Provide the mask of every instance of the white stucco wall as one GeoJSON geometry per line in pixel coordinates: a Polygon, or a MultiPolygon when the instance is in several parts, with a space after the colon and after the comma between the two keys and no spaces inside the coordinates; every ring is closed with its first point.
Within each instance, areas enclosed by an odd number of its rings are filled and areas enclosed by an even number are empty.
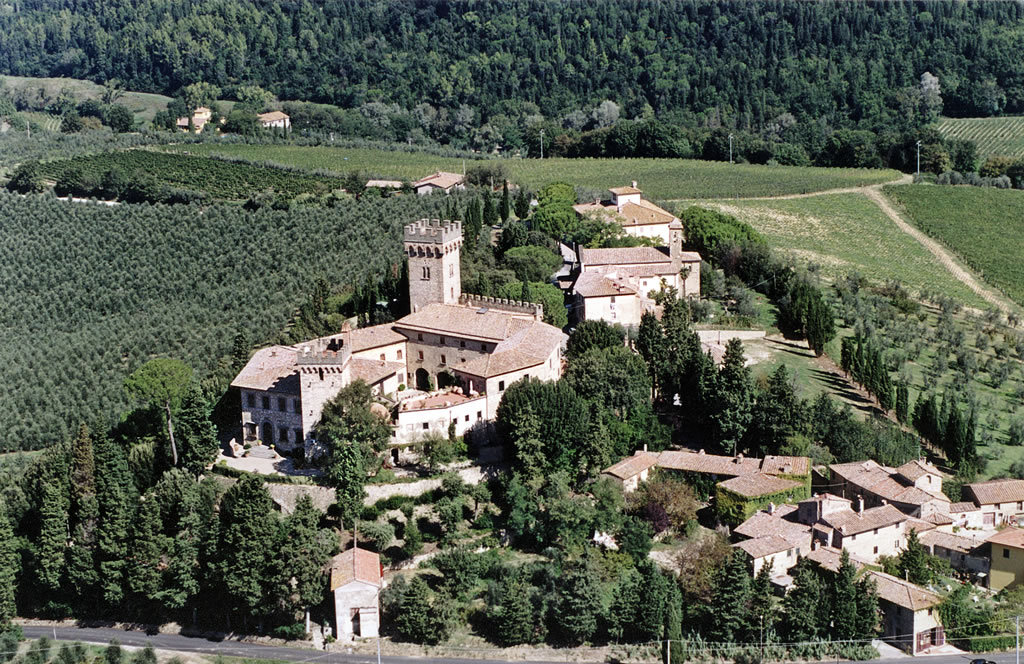
{"type": "Polygon", "coordinates": [[[877,534],[872,530],[848,536],[841,536],[841,548],[848,551],[854,557],[872,562],[877,561],[878,557],[883,555],[892,556],[902,551],[906,544],[905,522],[893,525],[878,529],[877,534]]]}
{"type": "Polygon", "coordinates": [[[393,442],[400,443],[414,443],[427,433],[436,433],[447,437],[449,422],[456,422],[456,435],[461,436],[479,421],[486,417],[487,401],[486,396],[482,395],[478,397],[446,408],[442,407],[407,411],[399,410],[397,425],[393,442]]]}
{"type": "Polygon", "coordinates": [[[352,609],[358,609],[360,621],[360,638],[374,638],[378,636],[379,628],[379,616],[378,587],[362,581],[352,581],[334,590],[334,595],[336,615],[336,637],[339,642],[351,642],[353,638],[352,609]]]}

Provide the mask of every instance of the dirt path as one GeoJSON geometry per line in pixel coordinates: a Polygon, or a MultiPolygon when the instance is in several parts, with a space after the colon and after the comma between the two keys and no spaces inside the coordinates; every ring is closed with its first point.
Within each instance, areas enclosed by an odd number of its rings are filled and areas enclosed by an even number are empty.
{"type": "Polygon", "coordinates": [[[694,201],[698,203],[702,200],[717,201],[731,200],[742,201],[762,201],[802,199],[835,194],[864,193],[867,189],[896,184],[909,184],[913,182],[913,176],[904,174],[893,180],[878,184],[838,188],[806,193],[759,197],[737,197],[706,199],[680,198],[676,199],[666,199],[666,202],[679,202],[694,201]]]}
{"type": "Polygon", "coordinates": [[[907,222],[882,194],[881,185],[876,185],[864,189],[863,193],[877,205],[897,226],[900,230],[909,235],[925,248],[958,280],[983,299],[1004,312],[1009,313],[1015,309],[1003,298],[982,285],[970,272],[961,266],[941,244],[926,235],[907,222]]]}

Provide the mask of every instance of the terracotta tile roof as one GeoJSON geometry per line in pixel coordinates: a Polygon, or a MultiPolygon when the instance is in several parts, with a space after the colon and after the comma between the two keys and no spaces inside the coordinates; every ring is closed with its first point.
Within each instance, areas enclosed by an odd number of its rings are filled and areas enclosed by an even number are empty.
{"type": "Polygon", "coordinates": [[[892,505],[883,505],[883,506],[867,509],[860,514],[852,510],[841,510],[822,517],[823,522],[846,535],[852,535],[871,530],[905,522],[910,518],[892,505]]]}
{"type": "Polygon", "coordinates": [[[937,526],[946,525],[950,525],[954,522],[948,515],[937,512],[934,512],[926,516],[920,518],[921,519],[937,526]]]}
{"type": "Polygon", "coordinates": [[[968,484],[966,487],[974,497],[976,502],[980,505],[989,505],[1003,503],[1008,503],[1024,501],[1024,480],[1012,479],[998,479],[984,482],[968,484]]]}
{"type": "Polygon", "coordinates": [[[351,352],[358,352],[378,347],[407,341],[407,337],[398,332],[391,324],[385,324],[351,330],[350,334],[351,352]]]}
{"type": "Polygon", "coordinates": [[[432,185],[446,190],[452,187],[463,183],[465,179],[463,175],[454,173],[438,171],[419,180],[413,183],[413,187],[419,187],[425,185],[432,185]]]}
{"type": "Polygon", "coordinates": [[[769,535],[752,539],[744,540],[733,545],[734,547],[742,549],[752,558],[757,559],[776,554],[781,553],[794,548],[794,544],[783,538],[775,535],[769,535]]]}
{"type": "Polygon", "coordinates": [[[588,266],[599,265],[638,265],[652,263],[664,263],[669,262],[669,255],[657,247],[641,247],[580,249],[580,259],[583,264],[588,266]]]}
{"type": "Polygon", "coordinates": [[[763,511],[756,513],[734,529],[734,533],[753,539],[771,536],[778,536],[796,545],[810,545],[811,527],[785,518],[791,514],[793,510],[787,511],[777,509],[773,514],[763,511]]]}
{"type": "Polygon", "coordinates": [[[353,548],[340,553],[331,560],[330,569],[330,590],[332,591],[353,581],[362,581],[374,585],[379,585],[381,578],[380,558],[378,554],[361,548],[353,548]]]}
{"type": "Polygon", "coordinates": [[[810,457],[792,456],[768,455],[762,459],[761,468],[761,473],[772,474],[784,474],[805,475],[810,472],[810,457]]]}
{"type": "Polygon", "coordinates": [[[972,502],[957,502],[950,505],[950,513],[962,513],[976,511],[980,510],[980,506],[972,502]]]}
{"type": "Polygon", "coordinates": [[[394,322],[394,328],[445,334],[470,339],[475,339],[494,342],[501,341],[524,329],[528,328],[535,322],[531,319],[483,307],[478,308],[451,304],[441,304],[433,303],[394,322]]]}
{"type": "Polygon", "coordinates": [[[639,453],[623,459],[617,463],[603,470],[601,474],[607,474],[624,480],[632,478],[638,475],[642,472],[656,465],[658,460],[657,454],[647,453],[639,453]]]}
{"type": "Polygon", "coordinates": [[[299,387],[297,379],[290,379],[296,372],[296,362],[297,352],[294,347],[277,345],[258,350],[232,382],[231,386],[245,389],[262,390],[268,390],[273,389],[292,394],[298,394],[299,387]]]}
{"type": "Polygon", "coordinates": [[[830,470],[848,482],[866,488],[872,485],[890,477],[893,472],[891,468],[884,467],[872,460],[840,464],[833,464],[829,466],[830,470]]]}
{"type": "MultiPolygon", "coordinates": [[[[805,557],[819,565],[822,568],[834,572],[838,572],[841,562],[841,550],[830,547],[819,547],[807,553],[805,557]]],[[[856,560],[851,556],[850,560],[852,565],[859,570],[863,565],[861,562],[856,560]]]]}
{"type": "Polygon", "coordinates": [[[753,473],[732,478],[718,484],[718,486],[745,497],[755,497],[782,492],[795,489],[802,485],[798,482],[784,479],[760,473],[753,473]]]}
{"type": "MultiPolygon", "coordinates": [[[[921,505],[934,500],[949,502],[949,498],[938,492],[929,491],[912,486],[912,478],[903,479],[896,470],[878,464],[872,460],[828,466],[833,473],[861,489],[866,493],[870,493],[886,500],[909,505],[921,505]]],[[[915,461],[905,465],[900,467],[913,474],[923,468],[915,461]]],[[[914,479],[925,474],[921,471],[914,479]]]]}
{"type": "Polygon", "coordinates": [[[497,344],[493,352],[481,355],[464,363],[452,366],[458,371],[485,378],[496,376],[536,366],[545,363],[567,339],[567,335],[551,325],[537,321],[527,321],[527,325],[508,338],[497,344]]]}
{"type": "Polygon", "coordinates": [[[623,205],[619,213],[627,226],[646,225],[658,225],[669,224],[676,218],[671,213],[648,201],[642,199],[638,202],[628,202],[623,205]]]}
{"type": "Polygon", "coordinates": [[[351,375],[352,381],[361,379],[367,384],[371,386],[401,371],[405,371],[406,365],[402,363],[363,359],[354,358],[350,360],[351,375]]]}
{"type": "Polygon", "coordinates": [[[948,475],[940,470],[932,464],[919,459],[915,459],[904,464],[896,468],[896,472],[911,481],[915,481],[924,475],[929,474],[940,477],[948,477],[948,475]]]}
{"type": "Polygon", "coordinates": [[[636,290],[631,287],[622,279],[605,275],[599,272],[586,271],[580,274],[573,287],[574,292],[583,297],[604,297],[622,295],[636,295],[636,290]]]}
{"type": "Polygon", "coordinates": [[[642,191],[635,187],[631,186],[624,186],[622,187],[611,188],[609,191],[617,196],[624,195],[642,194],[642,191]]]}
{"type": "Polygon", "coordinates": [[[892,604],[915,611],[919,611],[937,606],[941,602],[941,598],[936,594],[921,587],[893,576],[872,570],[866,573],[874,580],[878,597],[892,604]]]}
{"type": "Polygon", "coordinates": [[[905,529],[907,531],[913,529],[919,534],[933,530],[937,527],[935,523],[929,520],[912,517],[908,517],[905,529]]]}
{"type": "Polygon", "coordinates": [[[936,530],[933,530],[920,534],[919,541],[929,548],[937,546],[963,553],[968,553],[977,547],[978,543],[969,538],[936,530]]]}
{"type": "MultiPolygon", "coordinates": [[[[680,265],[670,262],[665,262],[663,263],[649,263],[641,265],[621,266],[617,267],[618,270],[626,272],[631,275],[638,278],[647,278],[678,274],[680,265]]],[[[683,252],[684,256],[682,263],[691,263],[701,261],[699,255],[694,252],[683,252]]]]}
{"type": "Polygon", "coordinates": [[[264,124],[289,119],[288,115],[280,111],[271,111],[257,115],[257,119],[264,124]]]}
{"type": "Polygon", "coordinates": [[[1013,527],[1007,527],[988,538],[987,542],[1020,549],[1024,549],[1024,529],[1013,527]]]}
{"type": "Polygon", "coordinates": [[[740,457],[732,457],[682,451],[666,451],[660,453],[659,465],[664,468],[674,470],[713,474],[723,476],[736,476],[754,473],[760,470],[760,459],[740,457]]]}

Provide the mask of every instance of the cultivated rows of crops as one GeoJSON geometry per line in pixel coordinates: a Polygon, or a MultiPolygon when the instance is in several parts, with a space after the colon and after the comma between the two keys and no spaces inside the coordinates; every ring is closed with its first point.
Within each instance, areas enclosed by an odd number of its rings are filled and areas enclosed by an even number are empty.
{"type": "Polygon", "coordinates": [[[117,169],[127,178],[151,177],[162,183],[175,187],[206,193],[215,198],[228,201],[243,201],[260,192],[272,191],[290,199],[304,193],[321,194],[343,187],[340,178],[326,177],[276,168],[231,162],[206,157],[141,150],[131,150],[76,157],[66,160],[44,163],[43,168],[45,175],[55,179],[77,170],[78,175],[100,181],[108,171],[117,169]]]}
{"type": "MultiPolygon", "coordinates": [[[[504,164],[511,179],[536,190],[552,181],[565,181],[574,185],[598,190],[625,185],[634,179],[650,199],[755,197],[806,193],[836,188],[869,185],[895,180],[900,174],[890,170],[771,166],[675,159],[605,159],[509,159],[497,162],[504,164]]],[[[422,153],[322,146],[201,144],[166,148],[197,154],[213,154],[259,162],[266,161],[308,170],[321,169],[344,173],[356,170],[370,176],[412,181],[439,170],[461,172],[487,162],[440,157],[422,153]]]]}
{"type": "Polygon", "coordinates": [[[957,254],[986,281],[1001,289],[1017,303],[1024,305],[1024,191],[975,187],[919,186],[896,186],[884,188],[885,194],[897,202],[911,221],[922,230],[942,242],[957,254]]]}
{"type": "Polygon", "coordinates": [[[976,118],[943,118],[936,127],[944,137],[975,141],[978,148],[979,156],[983,159],[989,155],[994,154],[1017,157],[1024,157],[1024,116],[976,118]]]}

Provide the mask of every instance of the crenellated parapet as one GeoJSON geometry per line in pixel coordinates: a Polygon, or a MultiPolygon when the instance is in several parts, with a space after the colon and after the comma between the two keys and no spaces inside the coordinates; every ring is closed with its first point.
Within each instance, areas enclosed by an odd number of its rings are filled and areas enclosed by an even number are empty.
{"type": "Polygon", "coordinates": [[[459,304],[469,307],[478,307],[515,314],[528,315],[539,320],[543,319],[543,306],[538,303],[528,302],[470,294],[463,294],[459,299],[459,304]]]}

